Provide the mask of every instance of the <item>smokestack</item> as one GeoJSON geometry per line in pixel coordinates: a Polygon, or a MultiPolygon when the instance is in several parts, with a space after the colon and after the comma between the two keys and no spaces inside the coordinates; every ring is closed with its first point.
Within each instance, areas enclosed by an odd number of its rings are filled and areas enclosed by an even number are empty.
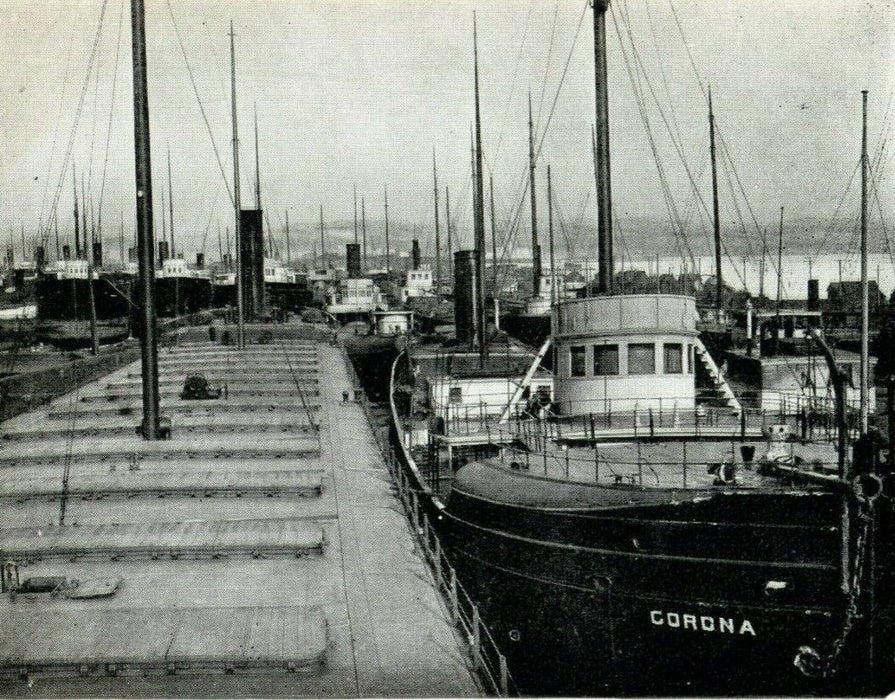
{"type": "Polygon", "coordinates": [[[204,253],[196,253],[196,268],[200,270],[204,268],[204,263],[205,257],[204,253]]]}
{"type": "Polygon", "coordinates": [[[240,262],[242,269],[242,273],[245,315],[248,320],[260,319],[264,314],[265,305],[264,286],[264,248],[262,210],[242,210],[241,215],[240,233],[241,237],[240,262]]]}
{"type": "Polygon", "coordinates": [[[137,247],[128,247],[128,262],[132,263],[136,263],[138,261],[137,256],[137,247]]]}
{"type": "Polygon", "coordinates": [[[225,253],[222,259],[222,263],[225,270],[231,271],[233,267],[232,253],[225,253]]]}
{"type": "Polygon", "coordinates": [[[819,294],[819,279],[809,279],[807,287],[807,307],[809,311],[816,311],[820,309],[819,294]]]}
{"type": "Polygon", "coordinates": [[[62,251],[63,261],[67,261],[71,259],[71,246],[65,243],[62,247],[62,251]]]}
{"type": "Polygon", "coordinates": [[[478,252],[474,250],[464,250],[454,253],[454,294],[455,328],[457,340],[468,345],[470,351],[475,350],[475,342],[478,323],[477,305],[478,265],[478,252]]]}
{"type": "Polygon", "coordinates": [[[412,270],[419,270],[421,265],[421,252],[419,242],[416,238],[412,242],[412,270]]]}
{"type": "Polygon", "coordinates": [[[94,267],[97,268],[101,267],[103,259],[102,252],[102,243],[99,241],[94,241],[92,244],[92,262],[94,267]]]}
{"type": "Polygon", "coordinates": [[[36,246],[34,250],[34,259],[37,270],[42,270],[45,264],[45,250],[43,246],[36,246]]]}
{"type": "Polygon", "coordinates": [[[348,277],[354,279],[362,277],[361,268],[361,247],[359,243],[348,243],[346,246],[346,268],[348,277]]]}
{"type": "Polygon", "coordinates": [[[167,240],[159,240],[158,243],[158,249],[159,265],[163,264],[165,260],[166,260],[170,257],[169,252],[169,245],[167,240]]]}

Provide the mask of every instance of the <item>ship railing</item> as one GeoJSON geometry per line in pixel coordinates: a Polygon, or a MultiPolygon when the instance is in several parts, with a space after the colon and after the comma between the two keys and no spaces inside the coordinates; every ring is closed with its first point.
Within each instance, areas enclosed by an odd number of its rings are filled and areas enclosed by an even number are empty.
{"type": "MultiPolygon", "coordinates": [[[[733,463],[750,470],[764,458],[756,454],[747,464],[739,448],[748,443],[732,438],[729,450],[712,460],[698,457],[702,452],[690,441],[680,442],[681,457],[673,461],[655,461],[640,454],[641,443],[637,443],[636,456],[630,459],[610,458],[601,453],[600,445],[584,446],[555,445],[543,439],[535,439],[529,443],[522,441],[511,442],[509,433],[493,432],[493,441],[489,443],[490,449],[507,468],[583,484],[602,483],[689,489],[717,485],[713,476],[720,464],[733,463]]],[[[787,449],[773,459],[781,468],[777,476],[793,487],[803,484],[802,476],[809,472],[822,475],[833,475],[839,470],[836,460],[801,460],[794,452],[792,443],[787,443],[787,449]]],[[[729,485],[736,488],[743,483],[731,481],[729,485]]]]}
{"type": "MultiPolygon", "coordinates": [[[[515,696],[519,694],[509,670],[505,656],[500,652],[492,634],[482,619],[478,607],[460,582],[455,568],[447,556],[432,523],[432,509],[425,506],[432,501],[430,489],[421,481],[419,469],[409,469],[408,461],[413,458],[401,442],[397,452],[382,438],[369,401],[343,345],[339,345],[354,391],[355,399],[361,406],[410,524],[412,536],[420,547],[427,565],[432,574],[435,587],[445,602],[450,621],[459,632],[470,656],[474,670],[485,684],[487,692],[502,697],[515,696]],[[421,500],[420,493],[430,496],[421,500]]],[[[389,404],[393,414],[393,420],[397,420],[393,399],[389,404]]],[[[392,368],[392,386],[399,355],[392,368]]]]}
{"type": "Polygon", "coordinates": [[[696,437],[761,436],[769,425],[782,424],[788,425],[792,433],[804,439],[830,441],[835,439],[836,429],[834,412],[829,402],[779,401],[774,408],[745,408],[741,410],[697,404],[686,409],[673,399],[642,398],[625,400],[582,400],[563,406],[564,414],[550,414],[546,409],[518,410],[504,423],[500,423],[495,404],[483,400],[477,405],[445,405],[432,402],[430,407],[439,420],[439,431],[448,436],[484,436],[493,431],[508,430],[527,439],[534,435],[556,441],[569,440],[595,440],[608,435],[627,435],[638,438],[690,435],[696,437]]]}
{"type": "Polygon", "coordinates": [[[459,632],[468,649],[474,670],[483,680],[488,692],[503,697],[518,695],[504,655],[500,651],[492,633],[483,621],[478,607],[459,580],[455,567],[451,564],[424,508],[420,501],[419,491],[393,451],[387,463],[401,501],[410,522],[412,534],[419,545],[433,577],[436,589],[443,597],[447,605],[447,611],[451,622],[459,632]]]}

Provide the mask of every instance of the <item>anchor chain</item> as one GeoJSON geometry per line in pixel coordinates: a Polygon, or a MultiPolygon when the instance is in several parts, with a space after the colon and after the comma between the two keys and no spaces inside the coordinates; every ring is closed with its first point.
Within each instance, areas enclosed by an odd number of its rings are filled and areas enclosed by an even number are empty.
{"type": "Polygon", "coordinates": [[[840,634],[833,643],[829,654],[823,656],[811,646],[801,646],[792,662],[804,675],[814,678],[829,678],[835,672],[837,663],[855,623],[860,619],[859,602],[861,596],[866,545],[873,522],[873,513],[875,497],[859,497],[858,498],[861,508],[858,518],[862,524],[856,539],[856,551],[845,618],[840,634]]]}

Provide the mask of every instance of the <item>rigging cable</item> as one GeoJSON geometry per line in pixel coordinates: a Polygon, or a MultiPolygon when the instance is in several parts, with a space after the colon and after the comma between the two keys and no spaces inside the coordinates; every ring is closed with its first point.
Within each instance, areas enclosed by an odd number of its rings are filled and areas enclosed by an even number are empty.
{"type": "Polygon", "coordinates": [[[64,160],[52,205],[45,230],[40,233],[41,245],[45,246],[49,236],[53,215],[56,211],[71,157],[75,137],[77,133],[77,129],[83,110],[84,102],[89,85],[98,46],[108,0],[103,0],[94,40],[88,62],[87,70],[78,103],[74,120],[65,152],[64,160]]]}
{"type": "Polygon", "coordinates": [[[63,76],[62,86],[54,129],[50,157],[48,162],[40,208],[38,231],[42,229],[44,209],[48,192],[52,169],[52,165],[55,157],[59,127],[62,117],[62,112],[67,86],[70,67],[70,62],[75,33],[76,22],[72,22],[72,30],[66,57],[65,69],[63,76]]]}
{"type": "Polygon", "coordinates": [[[187,55],[183,41],[173,11],[170,0],[166,0],[166,2],[178,42],[187,70],[192,87],[204,122],[211,141],[216,160],[218,165],[232,205],[235,202],[234,197],[229,185],[223,165],[203,103],[199,94],[192,70],[187,55]]]}
{"type": "Polygon", "coordinates": [[[109,149],[112,127],[119,65],[119,61],[121,38],[121,33],[123,21],[124,0],[121,1],[120,9],[118,31],[111,95],[108,124],[102,173],[99,197],[97,220],[97,235],[101,243],[102,240],[102,209],[104,197],[104,192],[109,156],[109,149]]]}

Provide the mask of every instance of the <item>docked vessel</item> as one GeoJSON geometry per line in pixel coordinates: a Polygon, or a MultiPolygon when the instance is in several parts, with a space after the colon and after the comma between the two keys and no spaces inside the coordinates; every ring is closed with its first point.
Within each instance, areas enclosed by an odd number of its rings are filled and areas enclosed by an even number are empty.
{"type": "Polygon", "coordinates": [[[469,347],[412,345],[395,362],[390,382],[393,439],[408,473],[442,528],[448,550],[506,650],[510,667],[523,693],[570,695],[645,694],[879,694],[895,686],[895,620],[891,425],[887,455],[879,431],[871,429],[870,358],[834,354],[825,344],[817,317],[784,312],[750,317],[745,349],[717,363],[700,338],[696,299],[681,294],[614,294],[609,185],[604,2],[594,2],[597,67],[597,181],[600,247],[599,296],[557,302],[552,306],[550,335],[536,356],[505,347],[489,348],[484,326],[479,245],[455,279],[457,337],[469,347]],[[554,375],[541,366],[552,345],[554,375]],[[861,377],[849,390],[847,376],[857,370],[861,377]]]}

